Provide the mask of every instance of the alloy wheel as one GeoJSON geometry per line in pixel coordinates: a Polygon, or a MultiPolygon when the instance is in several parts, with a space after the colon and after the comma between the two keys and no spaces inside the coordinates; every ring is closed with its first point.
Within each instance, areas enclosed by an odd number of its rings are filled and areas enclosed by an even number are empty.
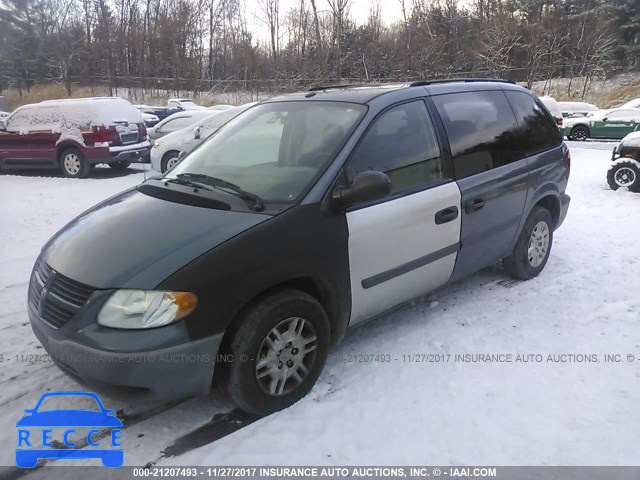
{"type": "Polygon", "coordinates": [[[266,336],[259,347],[255,370],[256,379],[262,390],[269,395],[279,396],[288,394],[301,384],[307,376],[315,361],[317,345],[317,339],[316,332],[311,322],[299,317],[290,317],[278,323],[266,336]]]}
{"type": "Polygon", "coordinates": [[[541,265],[546,257],[549,245],[549,225],[544,221],[540,221],[535,226],[532,231],[529,242],[527,257],[530,265],[535,268],[541,265]]]}
{"type": "Polygon", "coordinates": [[[583,141],[587,139],[588,135],[587,130],[581,127],[578,127],[571,132],[571,135],[573,139],[579,141],[583,141]]]}
{"type": "Polygon", "coordinates": [[[166,165],[167,169],[168,170],[172,168],[178,163],[179,159],[178,155],[173,157],[169,158],[166,165]]]}
{"type": "Polygon", "coordinates": [[[69,175],[74,175],[74,176],[78,174],[81,168],[81,162],[79,157],[74,153],[67,153],[64,157],[63,164],[66,171],[69,175]]]}

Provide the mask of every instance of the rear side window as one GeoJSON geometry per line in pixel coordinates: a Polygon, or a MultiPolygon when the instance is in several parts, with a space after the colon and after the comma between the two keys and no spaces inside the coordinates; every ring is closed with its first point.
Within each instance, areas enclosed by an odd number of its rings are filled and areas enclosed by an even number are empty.
{"type": "Polygon", "coordinates": [[[441,153],[433,125],[423,101],[419,100],[391,108],[378,117],[367,132],[348,162],[346,170],[349,182],[352,182],[357,174],[367,170],[380,171],[388,175],[392,185],[392,193],[397,193],[421,186],[440,179],[444,177],[441,153]]]}
{"type": "Polygon", "coordinates": [[[506,165],[522,158],[521,148],[514,137],[518,126],[512,110],[507,99],[502,91],[478,91],[474,92],[449,94],[432,97],[443,121],[452,152],[456,177],[461,178],[506,165]]]}
{"type": "Polygon", "coordinates": [[[518,144],[522,151],[523,156],[531,155],[553,147],[559,145],[562,141],[560,133],[552,117],[547,114],[536,99],[531,95],[524,92],[509,91],[504,93],[506,94],[513,108],[519,127],[515,134],[518,144]]]}

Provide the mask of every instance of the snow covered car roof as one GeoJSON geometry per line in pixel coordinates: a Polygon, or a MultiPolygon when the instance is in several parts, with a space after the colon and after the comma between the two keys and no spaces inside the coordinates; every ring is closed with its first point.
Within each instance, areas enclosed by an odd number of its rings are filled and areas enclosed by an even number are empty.
{"type": "Polygon", "coordinates": [[[540,101],[544,104],[552,115],[556,117],[561,117],[562,113],[557,101],[553,97],[547,96],[539,97],[540,101]]]}
{"type": "Polygon", "coordinates": [[[640,108],[640,98],[636,98],[636,99],[631,100],[620,106],[619,108],[640,108]]]}
{"type": "Polygon", "coordinates": [[[126,123],[133,124],[142,122],[141,112],[132,106],[127,100],[111,97],[101,97],[99,98],[59,100],[49,100],[35,104],[31,104],[20,107],[13,112],[10,117],[13,126],[19,128],[40,125],[89,126],[87,125],[107,126],[116,125],[120,123],[126,123]]]}

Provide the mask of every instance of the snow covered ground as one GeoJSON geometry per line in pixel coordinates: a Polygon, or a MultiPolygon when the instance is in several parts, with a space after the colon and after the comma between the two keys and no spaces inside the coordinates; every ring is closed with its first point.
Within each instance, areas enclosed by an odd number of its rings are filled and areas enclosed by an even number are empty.
{"type": "MultiPolygon", "coordinates": [[[[330,355],[324,372],[312,393],[291,408],[259,420],[238,413],[219,391],[175,405],[130,405],[102,398],[108,408],[116,408],[125,426],[122,435],[126,465],[223,464],[353,464],[640,465],[636,426],[640,424],[640,308],[637,285],[640,274],[640,195],[608,189],[605,177],[613,144],[571,144],[572,171],[568,192],[573,197],[566,223],[557,231],[551,257],[543,274],[534,280],[503,287],[499,282],[509,279],[497,265],[354,330],[330,355]],[[456,355],[502,355],[500,362],[461,361],[456,355]],[[389,362],[364,362],[360,355],[388,355],[389,362]],[[605,354],[621,355],[619,363],[605,362],[605,354]],[[440,362],[426,362],[428,354],[438,354],[440,362]],[[526,356],[529,362],[517,362],[517,355],[526,356]]],[[[63,225],[89,206],[144,179],[138,166],[115,178],[109,169],[97,169],[92,179],[78,180],[24,173],[0,175],[0,443],[0,465],[12,465],[17,436],[15,425],[25,408],[32,408],[43,392],[79,388],[54,366],[34,355],[44,354],[27,323],[26,300],[29,272],[42,244],[63,225]]],[[[47,477],[47,472],[39,469],[28,477],[47,477]]]]}

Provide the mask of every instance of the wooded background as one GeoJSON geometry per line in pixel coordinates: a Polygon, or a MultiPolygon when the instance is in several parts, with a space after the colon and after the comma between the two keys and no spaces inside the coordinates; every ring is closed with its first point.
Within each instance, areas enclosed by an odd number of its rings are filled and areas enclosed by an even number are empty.
{"type": "Polygon", "coordinates": [[[480,76],[501,77],[527,83],[554,78],[582,78],[579,89],[587,89],[591,78],[640,69],[640,0],[402,0],[384,0],[401,3],[402,19],[389,25],[381,16],[380,0],[372,0],[367,21],[357,23],[352,16],[352,0],[296,0],[295,7],[283,12],[279,0],[255,0],[266,35],[257,36],[247,24],[247,7],[243,0],[0,0],[0,91],[12,87],[21,93],[40,83],[62,82],[70,95],[75,85],[106,85],[109,89],[127,87],[199,92],[220,89],[243,89],[272,92],[323,83],[425,79],[446,76],[480,76]]]}

